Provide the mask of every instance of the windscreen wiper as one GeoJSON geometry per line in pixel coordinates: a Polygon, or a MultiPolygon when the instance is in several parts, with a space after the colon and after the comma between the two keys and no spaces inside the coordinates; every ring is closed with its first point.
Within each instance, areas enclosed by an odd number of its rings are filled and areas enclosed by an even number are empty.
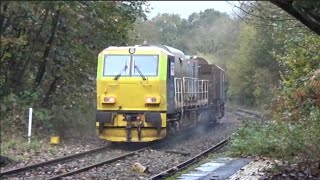
{"type": "Polygon", "coordinates": [[[142,73],[139,68],[135,65],[134,67],[138,72],[144,81],[145,79],[146,81],[146,78],[142,73]]]}
{"type": "Polygon", "coordinates": [[[115,76],[114,80],[116,80],[121,76],[122,72],[126,70],[128,67],[126,64],[123,69],[119,72],[119,74],[115,76]]]}

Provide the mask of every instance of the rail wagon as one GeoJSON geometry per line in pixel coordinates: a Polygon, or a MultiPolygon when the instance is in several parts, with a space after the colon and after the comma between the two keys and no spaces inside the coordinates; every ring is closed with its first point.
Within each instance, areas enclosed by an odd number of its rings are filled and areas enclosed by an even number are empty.
{"type": "Polygon", "coordinates": [[[117,47],[112,46],[105,49],[98,55],[97,78],[97,101],[96,124],[96,132],[100,138],[113,142],[148,142],[162,139],[171,133],[177,133],[183,128],[205,123],[215,123],[224,116],[224,70],[216,65],[210,64],[204,58],[186,56],[183,52],[173,47],[162,45],[145,45],[117,47]]]}

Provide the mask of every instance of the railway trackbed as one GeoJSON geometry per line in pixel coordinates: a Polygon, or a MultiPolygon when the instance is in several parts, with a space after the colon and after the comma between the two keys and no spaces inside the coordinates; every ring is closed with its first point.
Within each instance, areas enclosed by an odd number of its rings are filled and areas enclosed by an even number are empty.
{"type": "MultiPolygon", "coordinates": [[[[148,149],[155,148],[167,143],[169,143],[165,141],[160,141],[160,143],[152,143],[142,144],[136,145],[132,144],[127,147],[125,144],[117,144],[117,143],[87,151],[59,158],[52,160],[14,169],[8,170],[0,173],[1,179],[20,178],[20,177],[34,179],[60,179],[64,177],[70,176],[84,172],[89,170],[93,168],[100,167],[104,165],[109,164],[122,159],[132,156],[148,149]],[[120,149],[116,146],[119,145],[120,149]],[[122,149],[125,148],[125,150],[122,149]]],[[[182,136],[176,136],[174,139],[178,141],[184,137],[182,136]]]]}
{"type": "Polygon", "coordinates": [[[196,155],[181,163],[153,176],[149,178],[151,180],[164,178],[172,174],[182,170],[195,163],[199,161],[199,159],[203,158],[204,157],[210,153],[212,153],[220,149],[227,144],[230,138],[229,136],[228,138],[227,138],[223,140],[211,147],[203,151],[196,155]]]}
{"type": "MultiPolygon", "coordinates": [[[[132,151],[129,149],[125,150],[121,149],[117,149],[117,145],[109,145],[97,148],[87,151],[58,158],[51,160],[22,167],[4,171],[0,173],[0,179],[26,177],[33,179],[33,178],[42,179],[54,179],[68,175],[68,173],[73,174],[82,170],[90,168],[90,166],[87,166],[87,161],[92,161],[92,159],[97,159],[102,160],[98,157],[108,157],[108,153],[109,155],[112,149],[112,153],[111,156],[114,156],[116,154],[124,154],[123,150],[124,151],[132,151]],[[77,170],[71,170],[75,168],[77,170]]],[[[95,163],[96,166],[100,163],[95,163]]],[[[90,165],[93,167],[95,165],[90,165]]],[[[105,161],[99,162],[101,163],[105,161]]]]}
{"type": "Polygon", "coordinates": [[[232,113],[238,116],[243,117],[248,117],[252,116],[259,119],[263,119],[264,118],[262,114],[257,112],[247,111],[249,110],[237,109],[225,108],[226,112],[232,113]]]}
{"type": "MultiPolygon", "coordinates": [[[[146,154],[157,153],[161,153],[162,157],[164,155],[169,156],[173,154],[181,154],[181,156],[185,156],[184,153],[172,151],[163,150],[153,147],[154,148],[149,147],[141,149],[136,151],[128,153],[118,157],[99,163],[71,172],[58,176],[50,178],[50,180],[56,179],[60,179],[62,177],[66,177],[70,176],[70,180],[71,179],[79,179],[79,178],[89,174],[96,174],[98,170],[92,168],[98,167],[101,169],[109,169],[109,167],[113,167],[121,165],[121,161],[127,161],[132,162],[133,165],[140,157],[145,157],[147,158],[146,154]],[[77,174],[79,175],[75,177],[71,177],[71,175],[77,174]],[[91,172],[85,172],[90,169],[94,170],[91,172]],[[82,175],[78,173],[84,172],[84,174],[82,175]]],[[[211,147],[186,160],[171,167],[157,174],[155,173],[154,168],[145,174],[141,174],[141,178],[140,176],[139,179],[159,179],[164,178],[176,172],[180,171],[189,166],[210,153],[216,152],[228,143],[229,137],[211,147]]],[[[129,178],[128,176],[124,179],[129,178]]],[[[155,147],[159,147],[158,145],[155,147]]],[[[95,176],[93,175],[91,178],[95,176]]],[[[134,178],[133,176],[130,178],[134,178]]]]}
{"type": "MultiPolygon", "coordinates": [[[[190,153],[182,151],[174,150],[174,145],[170,143],[166,142],[162,142],[153,146],[148,147],[144,148],[128,153],[124,154],[108,160],[94,164],[88,166],[77,170],[49,178],[50,180],[61,179],[64,177],[67,179],[82,179],[80,178],[89,179],[93,178],[104,179],[110,179],[108,178],[116,179],[120,178],[127,179],[156,179],[164,177],[193,163],[207,154],[211,153],[218,150],[228,143],[229,137],[228,137],[215,145],[197,154],[196,153],[200,151],[190,153]],[[148,168],[146,172],[138,172],[145,169],[136,168],[135,172],[132,171],[133,165],[137,163],[143,166],[140,167],[148,168]],[[158,173],[162,169],[166,169],[165,171],[158,173]],[[173,164],[173,167],[167,169],[169,166],[173,164]],[[118,172],[120,174],[117,176],[118,172]],[[165,166],[161,166],[161,164],[165,166]],[[192,157],[189,159],[187,158],[192,157]]],[[[188,141],[185,138],[184,141],[188,141]]]]}
{"type": "Polygon", "coordinates": [[[124,159],[130,156],[132,156],[148,149],[150,149],[150,147],[146,147],[141,149],[140,149],[124,154],[117,157],[105,160],[101,162],[95,163],[91,165],[86,166],[79,169],[74,170],[66,173],[55,176],[48,178],[48,180],[52,180],[61,179],[63,177],[71,176],[72,175],[87,171],[93,168],[98,167],[115,162],[119,160],[124,159]]]}
{"type": "Polygon", "coordinates": [[[22,172],[40,167],[42,167],[48,165],[52,165],[61,162],[69,160],[83,156],[93,153],[94,153],[98,152],[107,148],[109,146],[104,146],[102,147],[97,148],[87,151],[86,151],[79,153],[73,154],[66,156],[43,162],[38,163],[22,167],[8,170],[4,171],[0,173],[0,177],[2,177],[5,175],[9,175],[16,174],[22,172]]]}
{"type": "MultiPolygon", "coordinates": [[[[209,148],[190,158],[177,165],[171,167],[149,178],[149,180],[160,179],[162,179],[168,177],[184,170],[185,169],[198,162],[205,158],[208,154],[216,152],[220,149],[227,145],[230,139],[230,136],[216,144],[209,148]]],[[[263,119],[263,115],[259,114],[261,113],[253,112],[241,109],[234,109],[226,108],[226,111],[241,117],[242,118],[251,117],[253,116],[258,119],[263,119]]],[[[198,174],[196,174],[194,178],[195,179],[198,174]]]]}
{"type": "Polygon", "coordinates": [[[156,179],[167,176],[169,174],[174,173],[196,162],[207,154],[215,152],[228,143],[230,135],[234,132],[230,127],[235,123],[240,123],[234,118],[226,118],[217,125],[213,127],[208,127],[198,130],[194,130],[184,135],[184,138],[180,137],[181,138],[176,137],[152,147],[130,153],[128,155],[115,158],[105,163],[102,163],[94,167],[89,168],[74,174],[65,176],[65,179],[156,179]],[[149,169],[144,174],[137,171],[131,171],[135,163],[138,163],[149,169]]]}
{"type": "Polygon", "coordinates": [[[35,165],[7,171],[1,173],[1,178],[6,179],[12,178],[33,179],[90,179],[94,178],[101,179],[156,179],[167,176],[169,174],[175,173],[196,162],[207,154],[212,153],[219,149],[228,143],[230,134],[237,128],[233,125],[240,122],[229,112],[226,119],[225,117],[220,123],[213,127],[208,127],[198,130],[188,130],[180,135],[151,145],[134,148],[130,150],[121,148],[104,147],[94,153],[80,153],[76,155],[72,155],[66,159],[49,161],[35,165]],[[142,173],[132,171],[132,165],[137,162],[148,168],[148,172],[142,173]],[[230,129],[231,125],[235,127],[230,129]]]}

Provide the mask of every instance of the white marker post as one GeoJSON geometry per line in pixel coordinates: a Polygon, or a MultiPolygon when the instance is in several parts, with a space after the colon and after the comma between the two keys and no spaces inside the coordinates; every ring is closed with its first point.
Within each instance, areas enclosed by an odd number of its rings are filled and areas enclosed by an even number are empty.
{"type": "Polygon", "coordinates": [[[32,108],[29,108],[29,114],[28,129],[28,142],[30,145],[31,135],[32,121],[32,108]]]}

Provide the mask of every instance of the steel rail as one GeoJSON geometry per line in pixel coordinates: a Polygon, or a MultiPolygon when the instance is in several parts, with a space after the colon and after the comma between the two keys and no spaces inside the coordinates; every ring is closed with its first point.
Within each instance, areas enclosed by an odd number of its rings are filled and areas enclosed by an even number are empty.
{"type": "Polygon", "coordinates": [[[118,160],[124,159],[124,158],[135,155],[135,154],[151,148],[152,147],[145,147],[140,149],[121,155],[115,158],[110,159],[97,163],[83,167],[79,169],[62,174],[52,177],[48,178],[48,180],[52,180],[61,179],[63,177],[64,177],[80,173],[86,171],[95,167],[97,167],[114,162],[118,160]]]}
{"type": "Polygon", "coordinates": [[[245,110],[239,109],[237,109],[237,111],[242,112],[247,114],[252,115],[258,118],[262,118],[263,116],[256,113],[245,110]]]}
{"type": "MultiPolygon", "coordinates": [[[[119,156],[115,158],[109,159],[108,160],[97,163],[72,171],[64,173],[65,174],[58,175],[48,178],[48,180],[53,180],[60,179],[63,177],[69,176],[83,172],[93,168],[97,167],[114,162],[118,160],[120,160],[130,156],[132,156],[138,153],[148,149],[156,148],[160,146],[160,147],[171,142],[175,140],[178,140],[185,137],[184,135],[179,135],[181,136],[174,136],[173,139],[166,141],[161,141],[153,145],[136,150],[119,156]]],[[[188,128],[181,131],[181,134],[185,134],[182,132],[186,132],[193,128],[188,128]]]]}
{"type": "Polygon", "coordinates": [[[4,176],[5,175],[9,175],[14,174],[28,170],[33,169],[38,167],[42,167],[46,165],[53,164],[64,161],[89,154],[97,152],[107,148],[108,146],[104,146],[102,147],[101,147],[87,151],[81,152],[82,153],[73,154],[66,156],[62,157],[47,161],[39,163],[33,164],[26,166],[18,168],[5,171],[0,173],[0,177],[4,176]]]}
{"type": "MultiPolygon", "coordinates": [[[[10,175],[15,174],[21,172],[39,167],[42,167],[46,165],[53,164],[71,159],[88,154],[90,154],[105,149],[110,146],[103,146],[105,147],[100,147],[92,150],[79,153],[66,156],[43,162],[30,165],[18,168],[5,171],[0,173],[0,177],[4,176],[5,175],[10,175]]],[[[79,173],[90,169],[96,167],[116,161],[135,154],[139,152],[143,151],[151,147],[146,147],[141,149],[140,149],[117,157],[112,159],[107,160],[102,162],[87,166],[74,171],[72,171],[59,175],[49,178],[50,179],[59,179],[59,178],[79,173]]],[[[154,146],[159,146],[159,144],[158,144],[154,146]]]]}
{"type": "Polygon", "coordinates": [[[256,117],[261,119],[262,117],[263,119],[263,115],[261,115],[257,113],[252,112],[245,110],[241,109],[237,109],[225,108],[226,111],[232,113],[236,114],[237,115],[241,116],[241,115],[234,112],[235,111],[241,112],[247,114],[252,115],[256,117]]]}
{"type": "Polygon", "coordinates": [[[227,138],[223,140],[206,150],[187,160],[179,164],[164,171],[149,178],[150,180],[162,178],[166,177],[171,174],[175,172],[180,171],[185,168],[194,163],[199,161],[199,157],[200,158],[208,154],[216,151],[228,143],[230,139],[230,137],[227,138]]]}
{"type": "MultiPolygon", "coordinates": [[[[5,171],[0,173],[0,177],[7,175],[17,174],[17,173],[32,169],[39,167],[42,167],[46,165],[53,164],[71,159],[88,154],[90,154],[104,149],[111,146],[105,146],[103,147],[97,148],[92,150],[75,154],[47,161],[30,165],[18,168],[5,171]]],[[[105,162],[102,162],[102,164],[97,164],[78,169],[77,172],[74,172],[66,173],[62,175],[58,175],[54,177],[51,178],[56,179],[60,178],[58,177],[63,177],[81,172],[81,171],[85,171],[91,168],[92,167],[97,167],[106,163],[108,163],[108,161],[113,162],[113,159],[112,159],[105,162]]],[[[123,157],[117,157],[120,158],[120,159],[128,156],[128,155],[132,155],[134,153],[138,152],[139,150],[136,150],[132,152],[122,156],[125,156],[123,157]]],[[[168,143],[167,141],[163,142],[161,141],[155,145],[151,145],[152,147],[155,146],[155,147],[160,145],[168,143]]],[[[173,136],[175,140],[176,139],[183,138],[183,136],[173,136]]],[[[183,133],[183,132],[191,129],[193,128],[188,128],[181,131],[182,135],[183,133]]],[[[143,150],[151,147],[149,146],[141,149],[140,150],[143,150]]],[[[171,142],[170,139],[169,142],[171,142]]],[[[119,160],[117,159],[116,159],[114,160],[119,160]]]]}

